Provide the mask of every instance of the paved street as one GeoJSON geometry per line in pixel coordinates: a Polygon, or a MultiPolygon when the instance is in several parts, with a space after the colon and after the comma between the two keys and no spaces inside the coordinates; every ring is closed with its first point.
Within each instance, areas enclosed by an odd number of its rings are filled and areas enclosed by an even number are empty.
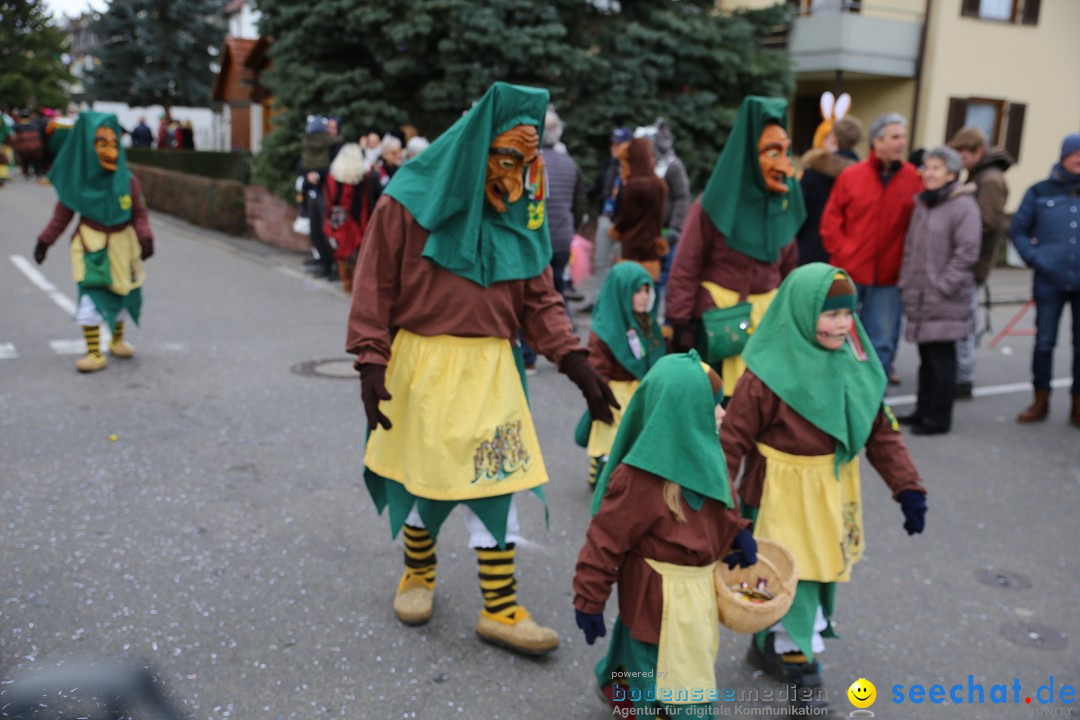
{"type": "MultiPolygon", "coordinates": [[[[358,383],[343,351],[348,301],[338,286],[301,275],[301,257],[152,214],[157,253],[147,264],[143,327],[128,333],[138,356],[90,376],[77,375],[69,349],[81,350],[81,332],[66,311],[22,270],[55,199],[52,189],[18,181],[0,189],[0,572],[0,677],[75,655],[138,657],[153,664],[178,702],[194,718],[602,718],[610,715],[596,699],[591,670],[607,645],[586,646],[574,623],[570,583],[588,519],[587,461],[571,435],[584,403],[575,387],[544,360],[530,384],[534,413],[549,472],[550,527],[545,530],[543,505],[530,495],[520,505],[527,541],[519,547],[519,596],[539,621],[559,629],[563,646],[543,661],[524,659],[480,643],[473,631],[480,605],[475,562],[459,519],[451,517],[441,535],[435,619],[424,628],[403,628],[390,605],[401,567],[401,541],[391,542],[360,481],[363,429],[358,383]],[[304,362],[327,360],[323,374],[303,374],[304,362]]],[[[1065,717],[1072,705],[1039,706],[1035,692],[1043,684],[1080,686],[1080,521],[1080,431],[1066,424],[1068,387],[1055,391],[1050,422],[1025,428],[1012,419],[1029,402],[1030,337],[1017,336],[978,351],[978,385],[991,393],[958,404],[952,434],[908,441],[930,493],[926,534],[908,538],[900,511],[869,464],[863,463],[867,555],[838,597],[838,639],[821,658],[830,698],[846,714],[848,685],[863,676],[878,686],[877,718],[987,718],[1065,717]],[[892,686],[964,684],[964,705],[892,704],[892,686]],[[1004,637],[1016,623],[1034,623],[1066,636],[1064,648],[1024,647],[1004,637]],[[1021,681],[1020,706],[990,704],[990,687],[1021,681]],[[979,583],[976,574],[987,569],[1030,581],[1028,589],[979,583]],[[986,688],[986,704],[966,705],[969,674],[986,688]]],[[[744,701],[720,706],[729,714],[778,707],[763,694],[781,686],[752,672],[741,660],[749,639],[724,633],[717,673],[744,701]]],[[[40,272],[63,296],[75,298],[66,245],[54,246],[40,272]]],[[[1025,270],[1000,270],[992,278],[996,297],[1026,297],[1030,280],[1025,270]]],[[[906,344],[899,357],[900,400],[914,392],[917,352],[906,344]]],[[[1068,325],[1064,322],[1054,377],[1068,378],[1068,325]]],[[[1020,305],[994,307],[995,331],[1003,327],[1020,305]]],[[[1053,646],[1058,636],[1032,636],[1026,627],[1013,634],[1053,646]]]]}

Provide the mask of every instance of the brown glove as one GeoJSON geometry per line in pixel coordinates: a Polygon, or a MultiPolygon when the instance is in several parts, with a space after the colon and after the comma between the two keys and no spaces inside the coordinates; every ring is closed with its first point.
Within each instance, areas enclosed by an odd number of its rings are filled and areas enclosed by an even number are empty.
{"type": "Polygon", "coordinates": [[[695,347],[696,343],[696,336],[695,329],[692,323],[674,325],[670,345],[671,352],[676,353],[682,353],[687,352],[695,347]]]}
{"type": "Polygon", "coordinates": [[[141,249],[140,259],[145,261],[154,254],[154,244],[153,237],[148,237],[144,238],[139,238],[141,249]]]}
{"type": "Polygon", "coordinates": [[[391,396],[385,385],[386,366],[372,363],[365,363],[358,366],[361,384],[361,397],[365,411],[369,430],[374,430],[378,424],[388,431],[392,426],[391,422],[388,417],[381,413],[378,408],[379,401],[391,401],[391,396]]]}
{"type": "Polygon", "coordinates": [[[41,242],[37,242],[34,249],[33,256],[37,264],[42,264],[45,260],[47,251],[49,246],[41,242]]]}
{"type": "Polygon", "coordinates": [[[587,351],[579,350],[571,352],[564,356],[560,364],[560,371],[579,387],[586,400],[590,416],[594,419],[609,424],[613,423],[614,418],[611,408],[622,409],[607,383],[600,377],[588,362],[587,357],[587,351]]]}

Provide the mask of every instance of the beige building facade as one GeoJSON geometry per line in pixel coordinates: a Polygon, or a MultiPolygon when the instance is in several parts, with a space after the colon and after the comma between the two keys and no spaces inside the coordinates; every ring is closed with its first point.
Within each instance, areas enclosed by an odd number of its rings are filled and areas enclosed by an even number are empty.
{"type": "MultiPolygon", "coordinates": [[[[896,110],[910,119],[911,148],[928,148],[945,142],[950,134],[963,125],[974,124],[985,129],[993,144],[1006,148],[1019,162],[1006,174],[1011,190],[1007,210],[1014,211],[1028,186],[1046,177],[1066,134],[1080,131],[1080,40],[1080,0],[788,0],[797,12],[786,41],[796,75],[795,97],[791,107],[791,131],[797,151],[805,149],[820,118],[817,101],[825,90],[852,95],[852,113],[868,124],[880,114],[896,110]]],[[[772,6],[776,0],[718,0],[721,11],[772,6]]]]}

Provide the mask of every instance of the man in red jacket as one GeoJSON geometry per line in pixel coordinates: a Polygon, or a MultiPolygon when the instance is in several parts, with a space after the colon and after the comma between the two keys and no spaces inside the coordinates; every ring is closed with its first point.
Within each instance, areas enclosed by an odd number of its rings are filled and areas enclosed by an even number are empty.
{"type": "Polygon", "coordinates": [[[897,285],[903,253],[903,245],[916,195],[923,189],[918,170],[904,159],[907,141],[906,119],[896,112],[877,117],[870,128],[871,150],[867,159],[844,170],[838,177],[823,213],[820,230],[825,250],[829,253],[833,264],[844,269],[855,283],[858,291],[858,311],[862,322],[884,368],[889,372],[897,348],[901,313],[900,297],[897,285]]]}

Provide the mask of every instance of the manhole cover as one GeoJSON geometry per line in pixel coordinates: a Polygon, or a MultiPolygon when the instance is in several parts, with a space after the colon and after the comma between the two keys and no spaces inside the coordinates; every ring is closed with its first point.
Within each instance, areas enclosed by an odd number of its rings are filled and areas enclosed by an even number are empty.
{"type": "Polygon", "coordinates": [[[353,365],[353,359],[324,359],[298,363],[290,368],[290,372],[302,376],[332,379],[357,380],[359,376],[353,365]]]}
{"type": "Polygon", "coordinates": [[[978,581],[983,584],[994,587],[1017,589],[1028,589],[1032,587],[1031,582],[1021,575],[1004,570],[996,570],[992,568],[988,568],[976,572],[975,576],[978,581]]]}
{"type": "Polygon", "coordinates": [[[1046,650],[1060,650],[1066,648],[1066,636],[1053,628],[1036,623],[1023,622],[1005,623],[1001,628],[1001,634],[1012,643],[1025,647],[1046,650]]]}

